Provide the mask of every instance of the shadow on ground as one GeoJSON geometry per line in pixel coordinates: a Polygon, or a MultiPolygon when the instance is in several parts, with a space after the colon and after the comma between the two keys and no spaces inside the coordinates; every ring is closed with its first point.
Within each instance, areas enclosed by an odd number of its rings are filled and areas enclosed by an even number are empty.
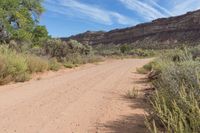
{"type": "Polygon", "coordinates": [[[137,113],[138,110],[145,110],[147,109],[147,105],[144,98],[144,92],[146,92],[146,88],[148,85],[148,83],[145,77],[143,78],[137,79],[133,79],[133,84],[137,86],[138,84],[142,89],[141,88],[140,93],[142,93],[142,96],[138,98],[134,99],[129,99],[125,94],[121,96],[121,99],[128,103],[131,108],[132,110],[133,108],[133,114],[132,114],[125,116],[120,116],[120,119],[118,119],[114,121],[110,121],[104,124],[99,124],[100,126],[98,127],[104,130],[102,131],[107,133],[107,130],[109,131],[108,133],[148,133],[148,132],[145,126],[145,117],[143,113],[137,113]]]}
{"type": "MultiPolygon", "coordinates": [[[[100,128],[103,128],[105,132],[108,130],[109,130],[109,133],[147,133],[147,131],[144,122],[145,119],[143,114],[135,114],[131,115],[125,116],[120,116],[120,119],[119,119],[115,121],[110,121],[105,124],[100,124],[100,128]]],[[[131,104],[130,107],[134,109],[145,109],[144,100],[139,98],[140,99],[134,99],[134,104],[131,104]]],[[[132,102],[133,99],[129,99],[124,96],[123,95],[123,99],[127,101],[128,102],[132,102]]]]}
{"type": "Polygon", "coordinates": [[[136,125],[135,122],[136,118],[138,120],[143,119],[143,116],[139,115],[135,115],[133,116],[123,116],[123,119],[107,123],[108,124],[104,125],[104,128],[108,128],[112,130],[110,131],[113,133],[143,133],[145,132],[144,129],[145,128],[144,125],[136,125]]]}

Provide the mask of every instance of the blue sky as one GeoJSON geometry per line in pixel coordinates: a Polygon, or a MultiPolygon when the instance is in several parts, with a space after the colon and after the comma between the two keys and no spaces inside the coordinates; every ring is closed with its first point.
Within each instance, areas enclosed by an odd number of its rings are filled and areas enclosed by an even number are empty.
{"type": "Polygon", "coordinates": [[[200,0],[45,0],[43,4],[46,10],[41,17],[40,24],[46,26],[48,30],[50,35],[54,37],[64,37],[84,32],[89,30],[92,31],[97,31],[101,30],[106,31],[117,28],[122,28],[136,25],[137,24],[150,21],[154,19],[165,17],[180,15],[189,11],[200,9],[200,0]]]}

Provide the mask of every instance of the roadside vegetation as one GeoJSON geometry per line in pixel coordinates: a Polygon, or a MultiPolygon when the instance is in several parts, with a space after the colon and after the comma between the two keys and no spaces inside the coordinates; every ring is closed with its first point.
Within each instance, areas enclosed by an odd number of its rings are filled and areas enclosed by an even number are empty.
{"type": "Polygon", "coordinates": [[[193,48],[184,48],[180,49],[172,50],[162,55],[150,63],[146,65],[142,68],[137,71],[143,73],[148,73],[148,77],[152,84],[155,89],[148,98],[149,103],[152,107],[148,110],[148,114],[146,124],[150,132],[155,133],[161,132],[180,133],[195,133],[200,132],[200,96],[199,98],[200,90],[200,80],[199,76],[200,72],[200,59],[199,61],[200,53],[200,46],[193,48]]]}
{"type": "Polygon", "coordinates": [[[155,56],[159,53],[160,53],[160,50],[146,49],[141,49],[137,48],[137,49],[131,46],[132,45],[124,44],[119,45],[109,44],[106,45],[100,44],[96,46],[94,46],[94,53],[97,55],[105,56],[106,57],[123,58],[131,57],[140,58],[154,57],[155,56]]]}
{"type": "Polygon", "coordinates": [[[5,84],[11,82],[22,82],[30,79],[32,73],[44,72],[49,70],[56,71],[63,67],[70,68],[76,67],[81,64],[97,62],[104,59],[100,56],[95,56],[91,46],[84,44],[82,44],[74,40],[64,41],[58,40],[60,39],[55,39],[48,35],[48,32],[45,26],[38,25],[39,19],[44,10],[42,6],[43,0],[7,0],[5,1],[0,1],[0,64],[0,85],[5,84]]]}
{"type": "Polygon", "coordinates": [[[26,50],[18,48],[11,48],[11,45],[7,43],[8,44],[1,44],[0,47],[0,85],[8,83],[12,81],[18,82],[22,82],[30,79],[32,73],[44,72],[49,70],[56,71],[64,67],[68,68],[72,68],[76,67],[81,64],[98,62],[103,60],[103,58],[99,56],[95,56],[92,51],[92,48],[89,46],[80,44],[77,41],[71,40],[68,42],[62,42],[61,40],[55,39],[51,39],[46,42],[45,41],[45,46],[41,47],[31,47],[30,50],[26,50]]]}
{"type": "Polygon", "coordinates": [[[127,91],[126,93],[126,97],[130,99],[134,99],[138,97],[139,95],[139,90],[136,89],[138,88],[133,87],[132,89],[127,91]]]}

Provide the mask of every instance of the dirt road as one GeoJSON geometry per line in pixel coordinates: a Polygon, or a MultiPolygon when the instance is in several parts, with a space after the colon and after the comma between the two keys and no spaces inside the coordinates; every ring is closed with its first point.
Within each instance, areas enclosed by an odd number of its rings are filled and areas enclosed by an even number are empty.
{"type": "Polygon", "coordinates": [[[143,122],[143,117],[144,111],[139,100],[131,100],[124,97],[125,93],[134,86],[140,88],[139,80],[143,79],[143,76],[135,73],[136,67],[140,67],[150,61],[147,59],[125,59],[123,60],[119,60],[107,61],[98,65],[86,65],[73,70],[64,70],[54,73],[48,73],[43,75],[39,78],[23,83],[19,83],[0,87],[0,133],[89,133],[116,132],[120,133],[139,132],[143,133],[145,130],[143,122]]]}

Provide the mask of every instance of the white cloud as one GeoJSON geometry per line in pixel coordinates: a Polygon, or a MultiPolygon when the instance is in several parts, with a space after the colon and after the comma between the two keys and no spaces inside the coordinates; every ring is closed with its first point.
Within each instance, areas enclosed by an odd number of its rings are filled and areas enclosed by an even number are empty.
{"type": "Polygon", "coordinates": [[[138,23],[130,18],[116,12],[103,9],[95,5],[91,5],[79,2],[76,0],[57,0],[57,2],[53,2],[49,0],[46,0],[46,2],[48,2],[52,4],[54,4],[55,8],[51,7],[48,10],[61,14],[69,15],[68,11],[69,13],[70,11],[71,16],[80,18],[88,20],[97,22],[102,24],[111,25],[114,23],[117,23],[125,25],[133,25],[137,23],[138,23]]]}
{"type": "Polygon", "coordinates": [[[91,5],[84,4],[74,0],[61,0],[60,2],[62,3],[59,3],[67,8],[71,8],[71,9],[80,13],[87,16],[88,17],[93,20],[108,24],[112,24],[112,21],[109,14],[105,11],[99,8],[97,8],[91,5]]]}
{"type": "MultiPolygon", "coordinates": [[[[163,17],[166,17],[166,15],[162,13],[158,10],[149,4],[146,3],[138,0],[118,0],[122,3],[129,9],[134,11],[138,13],[147,20],[150,20],[163,17]]],[[[161,7],[154,2],[151,2],[154,4],[161,9],[161,8],[161,7]]],[[[163,8],[162,8],[163,11],[165,9],[163,8]]]]}
{"type": "Polygon", "coordinates": [[[172,10],[173,14],[178,15],[180,15],[186,13],[186,12],[195,10],[200,9],[200,0],[183,0],[185,1],[181,0],[174,0],[176,1],[172,4],[174,4],[172,10]]]}
{"type": "Polygon", "coordinates": [[[189,11],[193,11],[199,9],[200,9],[200,0],[117,0],[119,1],[128,9],[129,9],[137,13],[143,18],[148,21],[151,20],[164,17],[174,16],[183,14],[189,11]],[[166,3],[169,5],[165,7],[160,5],[159,6],[158,2],[164,3],[166,3]],[[169,6],[170,4],[170,8],[169,6]],[[167,8],[168,6],[168,10],[167,8]]]}
{"type": "Polygon", "coordinates": [[[162,6],[161,6],[158,4],[157,3],[155,0],[148,0],[151,5],[157,8],[167,15],[169,16],[173,16],[173,13],[162,6]]]}
{"type": "MultiPolygon", "coordinates": [[[[121,24],[124,25],[134,25],[140,22],[138,22],[138,21],[126,16],[127,15],[123,15],[118,12],[112,11],[107,9],[103,9],[103,8],[96,5],[88,4],[81,2],[78,0],[46,0],[44,1],[48,3],[47,5],[47,9],[53,11],[53,12],[72,17],[74,17],[87,21],[91,21],[107,25],[111,25],[115,23],[121,24]]],[[[172,16],[179,15],[186,13],[186,12],[195,10],[200,9],[200,0],[116,0],[123,4],[126,8],[131,10],[135,13],[136,13],[142,18],[146,21],[148,21],[159,18],[172,16]]]]}
{"type": "Polygon", "coordinates": [[[110,15],[114,17],[117,21],[119,24],[127,25],[131,25],[139,23],[140,22],[135,21],[120,14],[115,12],[110,12],[110,15]]]}

